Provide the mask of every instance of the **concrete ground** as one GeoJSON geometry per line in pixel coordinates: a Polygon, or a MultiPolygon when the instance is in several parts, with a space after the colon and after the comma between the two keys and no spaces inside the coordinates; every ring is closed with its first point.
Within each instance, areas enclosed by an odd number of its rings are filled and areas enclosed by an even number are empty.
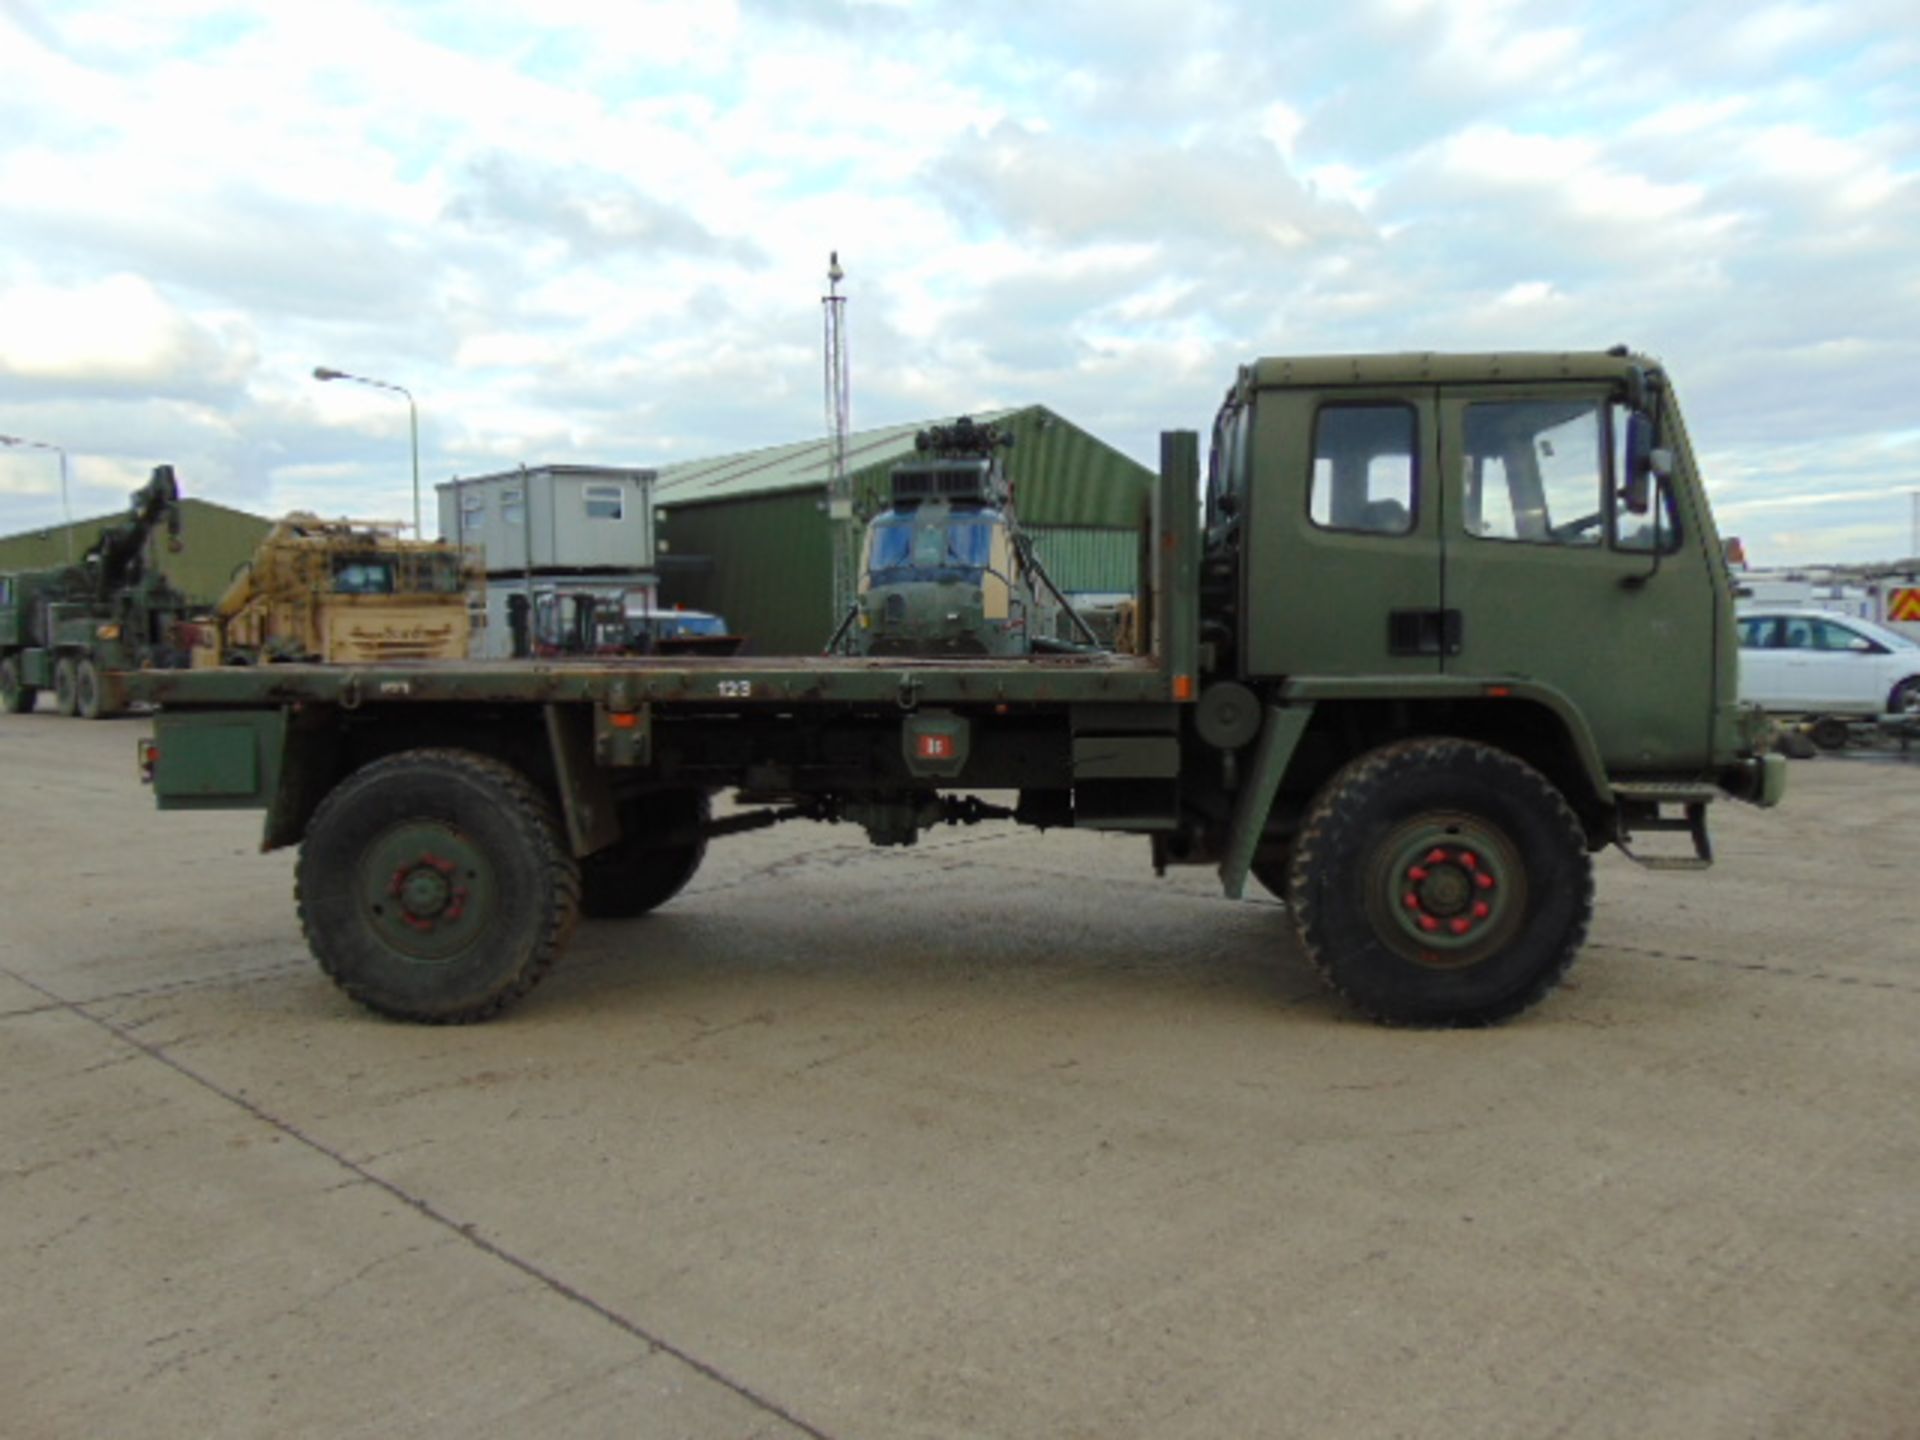
{"type": "Polygon", "coordinates": [[[1273,901],[1224,902],[1197,871],[1155,882],[1140,841],[991,829],[942,831],[912,851],[872,851],[857,832],[799,825],[719,843],[688,893],[652,918],[583,926],[564,965],[496,1024],[444,1031],[381,1021],[352,1007],[307,960],[290,901],[291,855],[257,855],[258,815],[158,816],[132,774],[137,720],[87,724],[44,715],[0,718],[0,1432],[12,1437],[132,1435],[1067,1437],[1882,1437],[1920,1434],[1920,763],[1805,762],[1782,812],[1716,806],[1720,864],[1710,875],[1652,874],[1605,855],[1592,942],[1568,984],[1532,1015],[1491,1033],[1397,1033],[1357,1021],[1321,991],[1273,901]]]}

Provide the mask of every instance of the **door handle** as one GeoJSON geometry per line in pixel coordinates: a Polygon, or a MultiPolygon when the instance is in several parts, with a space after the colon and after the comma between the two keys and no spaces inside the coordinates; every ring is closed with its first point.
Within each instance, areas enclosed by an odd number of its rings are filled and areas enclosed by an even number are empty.
{"type": "Polygon", "coordinates": [[[1389,612],[1389,654],[1398,657],[1453,656],[1461,652],[1463,636],[1463,617],[1459,609],[1394,610],[1389,612]]]}

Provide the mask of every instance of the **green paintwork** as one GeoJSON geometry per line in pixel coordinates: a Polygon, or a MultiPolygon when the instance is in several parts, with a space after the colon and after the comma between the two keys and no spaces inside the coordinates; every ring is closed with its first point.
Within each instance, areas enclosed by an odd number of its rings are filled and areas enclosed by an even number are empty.
{"type": "Polygon", "coordinates": [[[1415,964],[1441,969],[1466,967],[1501,949],[1522,922],[1526,907],[1526,865],[1503,832],[1474,818],[1442,812],[1415,816],[1378,843],[1374,871],[1360,878],[1367,908],[1375,918],[1374,928],[1396,951],[1415,964]]]}
{"type": "MultiPolygon", "coordinates": [[[[618,784],[742,785],[775,797],[827,797],[889,843],[910,843],[938,783],[1071,796],[1071,824],[1156,834],[1172,859],[1217,861],[1227,893],[1238,894],[1261,847],[1281,844],[1306,795],[1355,751],[1439,723],[1514,737],[1551,771],[1597,844],[1615,831],[1617,785],[1642,808],[1667,803],[1662,783],[1699,791],[1718,784],[1763,803],[1780,798],[1780,767],[1756,755],[1765,738],[1735,701],[1728,581],[1676,401],[1644,356],[1583,354],[1543,356],[1402,356],[1261,361],[1243,371],[1224,418],[1202,540],[1196,510],[1200,445],[1192,433],[1164,436],[1152,516],[1140,539],[1143,654],[1010,657],[666,657],[331,668],[296,665],[131,677],[135,694],[167,705],[166,726],[230,725],[234,716],[292,716],[281,770],[267,728],[162,752],[161,803],[243,801],[244,777],[221,775],[213,752],[223,743],[264,746],[254,803],[273,802],[269,844],[295,839],[348,731],[373,736],[404,707],[418,743],[464,743],[519,707],[544,706],[546,744],[573,850],[588,854],[604,841],[618,784]],[[1574,454],[1534,420],[1593,415],[1589,448],[1608,462],[1626,412],[1655,396],[1679,544],[1659,559],[1625,544],[1633,516],[1609,510],[1620,482],[1592,473],[1595,545],[1549,535],[1525,485],[1574,454]],[[1377,426],[1325,465],[1326,495],[1314,491],[1322,410],[1348,404],[1400,407],[1405,518],[1370,529],[1377,426]],[[1204,687],[1232,684],[1263,710],[1259,733],[1195,727],[1191,703],[1204,687]],[[1511,513],[1488,509],[1492,473],[1509,486],[1511,513]],[[1495,452],[1485,439],[1494,418],[1522,440],[1495,452]],[[1341,492],[1357,474],[1369,490],[1341,492]]],[[[792,493],[730,500],[788,507],[786,549],[805,548],[809,497],[792,493]]],[[[1436,882],[1429,909],[1452,916],[1446,883],[1436,882]]],[[[1035,819],[1066,824],[1058,804],[1036,806],[1035,819]]],[[[817,614],[795,588],[787,608],[817,614]]],[[[705,608],[743,608],[716,594],[705,608]]]]}
{"type": "Polygon", "coordinates": [[[1272,805],[1297,746],[1313,714],[1313,701],[1268,707],[1251,768],[1240,787],[1219,871],[1225,895],[1240,899],[1272,805]]]}
{"type": "Polygon", "coordinates": [[[273,799],[280,775],[287,732],[286,713],[278,707],[262,709],[201,712],[190,711],[164,712],[154,720],[154,744],[159,756],[154,773],[154,791],[158,808],[165,810],[231,809],[267,808],[273,799]]]}
{"type": "MultiPolygon", "coordinates": [[[[1244,372],[1234,400],[1250,417],[1251,443],[1240,453],[1242,629],[1238,639],[1246,673],[1255,677],[1352,677],[1373,688],[1382,677],[1440,676],[1530,684],[1564,698],[1557,708],[1590,736],[1599,762],[1583,754],[1589,772],[1706,772],[1725,762],[1737,682],[1730,630],[1730,585],[1675,398],[1666,391],[1655,361],[1628,354],[1328,357],[1261,361],[1244,372]],[[1594,427],[1579,436],[1598,452],[1574,508],[1600,517],[1578,535],[1592,544],[1523,537],[1529,516],[1496,520],[1520,528],[1516,538],[1493,538],[1470,479],[1471,416],[1513,414],[1521,406],[1568,410],[1596,406],[1594,427]],[[1394,487],[1394,466],[1374,461],[1372,498],[1385,491],[1413,501],[1405,529],[1374,529],[1316,508],[1315,459],[1330,414],[1348,406],[1390,406],[1413,422],[1413,495],[1394,487]],[[1680,525],[1679,548],[1655,566],[1649,551],[1626,548],[1636,518],[1612,507],[1622,479],[1614,436],[1650,384],[1660,395],[1660,443],[1674,454],[1671,490],[1680,525]],[[1431,644],[1407,644],[1404,629],[1432,617],[1431,644]]],[[[1518,490],[1533,468],[1570,464],[1544,440],[1486,463],[1518,490]]]]}
{"type": "Polygon", "coordinates": [[[1533,706],[1543,710],[1558,727],[1595,799],[1611,804],[1611,785],[1608,769],[1582,713],[1569,697],[1550,685],[1505,677],[1474,677],[1455,674],[1429,677],[1384,675],[1299,678],[1282,682],[1278,692],[1289,702],[1340,700],[1402,702],[1426,700],[1470,701],[1497,699],[1502,705],[1533,706]]]}

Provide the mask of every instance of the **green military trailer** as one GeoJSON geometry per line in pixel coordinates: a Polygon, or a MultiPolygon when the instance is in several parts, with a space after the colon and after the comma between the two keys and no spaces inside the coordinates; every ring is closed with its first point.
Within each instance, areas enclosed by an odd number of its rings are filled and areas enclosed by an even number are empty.
{"type": "Polygon", "coordinates": [[[1515,1015],[1552,989],[1582,944],[1593,906],[1592,854],[1613,843],[1648,865],[1708,865],[1707,805],[1719,795],[1777,804],[1785,777],[1758,713],[1738,704],[1731,586],[1675,395],[1655,361],[1626,352],[1265,359],[1241,369],[1219,414],[1204,469],[1194,433],[1164,435],[1135,628],[1141,653],[989,657],[633,658],[564,663],[282,667],[137,676],[139,692],[164,706],[142,760],[162,808],[263,807],[266,849],[299,843],[296,901],[313,953],[334,981],[374,1011],[429,1023],[483,1020],[522,995],[555,963],[578,916],[637,916],[670,899],[696,872],[710,839],[793,819],[858,823],[877,844],[909,844],[928,826],[992,819],[1140,834],[1155,865],[1212,864],[1234,898],[1252,875],[1285,900],[1307,955],[1354,1007],[1387,1023],[1477,1026],[1515,1015]]]}

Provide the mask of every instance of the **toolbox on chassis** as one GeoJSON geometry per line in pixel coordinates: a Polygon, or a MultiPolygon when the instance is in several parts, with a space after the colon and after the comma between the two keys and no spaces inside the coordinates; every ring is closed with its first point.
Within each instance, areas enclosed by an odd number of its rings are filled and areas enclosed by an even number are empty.
{"type": "Polygon", "coordinates": [[[1552,988],[1581,945],[1592,908],[1592,852],[1616,843],[1643,863],[1692,868],[1710,863],[1705,807],[1720,793],[1774,805],[1785,780],[1758,713],[1738,705],[1731,587],[1675,396],[1653,360],[1621,350],[1603,353],[1268,359],[1241,369],[1214,424],[1202,493],[1199,442],[1191,432],[1164,435],[1136,630],[1147,653],[985,659],[660,657],[537,664],[464,663],[152,673],[136,683],[163,708],[141,758],[162,808],[264,807],[266,849],[298,843],[297,906],[316,959],[349,994],[378,1012],[428,1022],[481,1020],[526,992],[556,960],[577,916],[638,916],[684,887],[714,838],[795,818],[858,823],[879,844],[909,844],[927,826],[992,819],[1142,834],[1155,865],[1212,863],[1235,898],[1251,874],[1282,898],[1310,959],[1359,1010],[1391,1023],[1484,1025],[1519,1012],[1552,988]],[[716,819],[709,797],[725,789],[740,802],[716,819]],[[1643,839],[1668,830],[1666,854],[1641,854],[1643,839]]]}

